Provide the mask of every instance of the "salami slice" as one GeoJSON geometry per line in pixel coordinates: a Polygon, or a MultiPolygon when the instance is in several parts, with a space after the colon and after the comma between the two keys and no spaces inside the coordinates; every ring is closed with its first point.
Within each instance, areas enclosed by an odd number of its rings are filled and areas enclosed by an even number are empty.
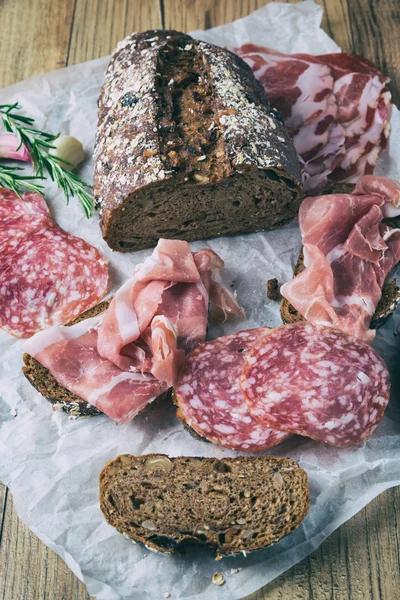
{"type": "Polygon", "coordinates": [[[290,436],[290,434],[272,429],[260,424],[250,416],[242,393],[239,388],[239,378],[244,362],[245,355],[259,336],[265,334],[267,328],[249,330],[219,338],[211,342],[202,344],[188,355],[185,366],[175,390],[175,401],[178,406],[178,417],[182,420],[201,436],[216,444],[237,450],[248,451],[259,451],[268,449],[278,444],[290,436]]]}
{"type": "Polygon", "coordinates": [[[271,330],[256,342],[246,357],[240,383],[249,410],[253,417],[263,424],[305,436],[335,446],[347,446],[359,443],[369,437],[381,420],[389,399],[390,385],[388,371],[384,362],[369,345],[362,343],[342,332],[333,328],[307,323],[298,323],[271,330]]]}
{"type": "Polygon", "coordinates": [[[44,199],[38,194],[24,194],[22,200],[8,190],[0,190],[0,326],[9,333],[18,337],[29,337],[38,331],[53,325],[59,325],[67,323],[84,311],[98,303],[107,290],[108,272],[107,262],[97,250],[86,242],[67,233],[58,227],[50,217],[44,199]]]}

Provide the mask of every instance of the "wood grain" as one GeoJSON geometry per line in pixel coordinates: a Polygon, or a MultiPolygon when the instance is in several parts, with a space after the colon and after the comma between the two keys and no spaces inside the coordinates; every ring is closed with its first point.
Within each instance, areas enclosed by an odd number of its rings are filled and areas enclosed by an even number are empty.
{"type": "Polygon", "coordinates": [[[377,64],[382,71],[391,78],[390,88],[396,105],[400,105],[400,5],[399,0],[350,0],[349,5],[349,11],[354,53],[361,54],[377,64]]]}
{"type": "MultiPolygon", "coordinates": [[[[3,59],[0,63],[0,86],[5,86],[42,72],[109,54],[119,40],[132,31],[160,27],[169,27],[188,31],[199,28],[207,28],[242,17],[265,4],[264,0],[93,0],[0,0],[0,51],[3,59]]],[[[317,551],[247,600],[397,600],[400,596],[400,542],[399,535],[400,513],[400,488],[387,491],[329,537],[317,551]]],[[[18,518],[10,494],[0,485],[0,599],[8,600],[89,600],[85,586],[73,575],[63,561],[36,538],[18,518]]],[[[345,51],[361,53],[375,62],[393,78],[392,89],[396,100],[400,101],[400,39],[399,34],[400,4],[397,0],[317,0],[324,9],[323,27],[345,51]]]]}
{"type": "Polygon", "coordinates": [[[46,71],[57,69],[65,66],[68,50],[74,3],[70,2],[43,0],[0,0],[0,86],[4,87],[16,82],[46,71]]]}
{"type": "Polygon", "coordinates": [[[85,587],[73,574],[66,565],[63,560],[45,546],[22,522],[18,517],[13,504],[12,495],[8,493],[0,550],[0,597],[4,600],[88,600],[89,596],[85,587]]]}
{"type": "Polygon", "coordinates": [[[110,54],[120,40],[130,33],[143,30],[162,27],[162,20],[161,5],[159,0],[148,0],[141,2],[133,2],[129,0],[94,0],[90,1],[84,0],[75,0],[74,17],[72,21],[71,40],[67,61],[68,66],[110,54]]]}
{"type": "Polygon", "coordinates": [[[267,3],[263,0],[245,0],[241,2],[233,2],[230,0],[204,0],[200,3],[193,0],[164,0],[164,5],[165,27],[187,32],[197,29],[206,29],[238,19],[263,6],[267,3]]]}
{"type": "MultiPolygon", "coordinates": [[[[315,0],[324,10],[322,22],[322,27],[335,41],[341,48],[343,52],[353,52],[353,43],[351,33],[349,9],[347,0],[315,0]]],[[[349,4],[352,2],[349,0],[349,4]]]]}

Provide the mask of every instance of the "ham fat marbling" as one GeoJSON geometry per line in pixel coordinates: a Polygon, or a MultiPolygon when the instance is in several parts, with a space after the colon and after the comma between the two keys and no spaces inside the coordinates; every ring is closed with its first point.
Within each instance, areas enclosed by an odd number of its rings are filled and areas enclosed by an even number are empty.
{"type": "Polygon", "coordinates": [[[161,239],[151,256],[135,269],[133,276],[117,291],[108,308],[103,314],[69,327],[54,327],[33,337],[26,345],[26,351],[48,369],[59,383],[118,422],[128,422],[149,403],[175,383],[183,364],[186,353],[205,340],[208,318],[208,308],[210,300],[226,312],[244,316],[234,297],[220,282],[218,274],[224,263],[210,248],[192,254],[188,242],[161,239]]]}
{"type": "Polygon", "coordinates": [[[320,194],[329,183],[355,182],[363,175],[372,173],[380,152],[386,147],[390,131],[391,95],[387,87],[388,79],[369,61],[362,57],[344,53],[315,56],[304,54],[287,55],[268,48],[246,44],[236,51],[249,65],[264,87],[268,101],[279,110],[292,137],[302,165],[304,190],[308,194],[320,194]]]}

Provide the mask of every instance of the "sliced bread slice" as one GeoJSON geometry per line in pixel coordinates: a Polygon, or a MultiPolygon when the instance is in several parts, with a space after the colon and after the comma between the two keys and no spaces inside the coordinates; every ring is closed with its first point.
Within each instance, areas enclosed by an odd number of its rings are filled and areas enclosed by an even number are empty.
{"type": "Polygon", "coordinates": [[[100,475],[100,507],[107,522],[127,537],[145,544],[148,549],[169,554],[183,552],[188,545],[195,544],[205,545],[215,550],[217,559],[242,552],[251,552],[278,542],[297,527],[308,513],[310,502],[307,474],[292,459],[269,456],[228,458],[223,459],[182,457],[170,458],[161,454],[144,455],[138,457],[125,454],[107,463],[100,475]]]}
{"type": "MultiPolygon", "coordinates": [[[[54,410],[61,410],[68,413],[73,417],[95,416],[101,414],[101,411],[78,396],[67,390],[57,382],[53,375],[33,357],[27,353],[24,353],[23,358],[24,365],[22,369],[25,376],[34,388],[52,404],[54,410]]],[[[86,311],[66,325],[71,326],[83,320],[96,316],[108,308],[110,300],[107,300],[86,311]]]]}
{"type": "MultiPolygon", "coordinates": [[[[376,329],[383,325],[387,320],[395,311],[400,302],[400,291],[395,279],[390,279],[387,276],[382,289],[382,295],[374,314],[371,320],[370,329],[376,329]]],[[[286,298],[281,299],[280,312],[283,323],[293,323],[305,320],[289,302],[286,298]]],[[[304,265],[303,251],[301,250],[298,261],[294,269],[294,277],[301,273],[306,268],[304,265]]]]}

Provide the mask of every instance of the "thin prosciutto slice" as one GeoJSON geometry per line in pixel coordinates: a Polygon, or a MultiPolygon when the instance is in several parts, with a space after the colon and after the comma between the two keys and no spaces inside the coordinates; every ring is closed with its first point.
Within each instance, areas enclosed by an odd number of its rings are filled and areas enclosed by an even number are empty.
{"type": "Polygon", "coordinates": [[[386,147],[390,133],[391,95],[387,88],[388,80],[372,63],[363,57],[342,53],[315,56],[304,54],[287,55],[271,49],[246,43],[236,51],[250,66],[264,88],[270,104],[279,110],[292,137],[303,168],[303,184],[305,192],[311,195],[322,193],[328,182],[356,182],[362,175],[372,173],[380,152],[386,147]]]}
{"type": "Polygon", "coordinates": [[[58,382],[64,387],[100,410],[116,422],[125,423],[131,420],[151,402],[170,387],[166,382],[157,380],[153,375],[146,373],[123,371],[111,362],[101,357],[97,352],[98,326],[102,319],[101,315],[69,327],[54,327],[49,330],[38,333],[25,344],[25,350],[51,372],[58,382]]]}
{"type": "Polygon", "coordinates": [[[218,274],[224,263],[210,248],[193,254],[187,242],[161,239],[153,253],[136,271],[133,277],[118,290],[111,303],[99,328],[98,350],[101,356],[110,360],[123,369],[138,368],[138,362],[132,363],[130,356],[138,359],[141,354],[135,343],[150,324],[154,316],[160,314],[165,315],[174,328],[181,348],[188,352],[204,341],[207,327],[210,296],[212,302],[223,309],[224,313],[244,315],[233,296],[224,286],[219,283],[218,274]]]}
{"type": "Polygon", "coordinates": [[[331,325],[368,342],[373,340],[375,332],[369,329],[370,322],[380,299],[385,279],[391,270],[400,260],[400,229],[392,228],[381,222],[385,215],[400,214],[400,184],[394,180],[366,175],[359,181],[352,194],[339,194],[306,198],[300,207],[299,222],[303,241],[305,270],[281,288],[281,292],[304,318],[316,324],[331,325]]]}
{"type": "Polygon", "coordinates": [[[26,351],[48,369],[59,383],[118,422],[128,422],[150,402],[176,383],[184,362],[185,354],[204,341],[207,327],[209,302],[213,302],[226,314],[244,315],[235,298],[221,283],[219,271],[225,263],[209,248],[193,254],[187,242],[161,239],[150,257],[135,269],[133,276],[116,293],[107,310],[96,318],[84,321],[72,327],[55,327],[33,337],[26,346],[26,351]]]}

